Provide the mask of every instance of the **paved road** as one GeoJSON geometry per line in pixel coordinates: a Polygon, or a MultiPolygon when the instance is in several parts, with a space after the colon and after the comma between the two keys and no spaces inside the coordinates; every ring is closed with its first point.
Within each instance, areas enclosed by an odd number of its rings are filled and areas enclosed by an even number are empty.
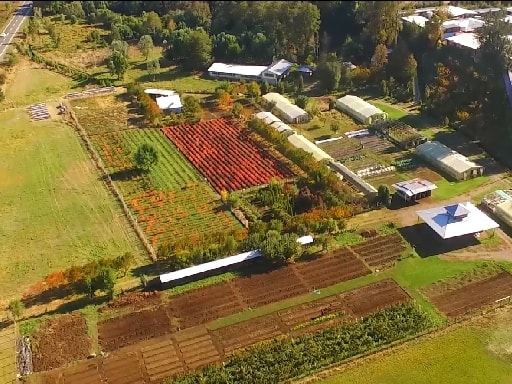
{"type": "Polygon", "coordinates": [[[11,18],[5,27],[2,31],[2,35],[0,37],[0,60],[1,62],[8,49],[10,44],[21,27],[24,21],[30,13],[32,8],[32,1],[25,1],[23,5],[16,10],[11,18]]]}

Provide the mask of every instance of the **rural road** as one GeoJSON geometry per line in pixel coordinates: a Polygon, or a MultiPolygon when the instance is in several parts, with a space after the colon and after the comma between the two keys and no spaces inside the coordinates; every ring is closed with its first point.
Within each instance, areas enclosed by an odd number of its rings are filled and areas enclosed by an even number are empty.
{"type": "Polygon", "coordinates": [[[32,1],[28,1],[23,3],[14,13],[14,14],[5,26],[0,36],[0,60],[1,62],[8,49],[10,44],[21,27],[23,23],[30,13],[32,8],[32,1]]]}

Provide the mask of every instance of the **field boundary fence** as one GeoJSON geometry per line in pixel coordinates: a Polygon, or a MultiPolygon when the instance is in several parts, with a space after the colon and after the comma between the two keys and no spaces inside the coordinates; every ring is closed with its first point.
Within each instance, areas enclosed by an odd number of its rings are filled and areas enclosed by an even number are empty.
{"type": "Polygon", "coordinates": [[[92,144],[86,132],[79,122],[73,110],[70,108],[70,116],[74,126],[80,136],[84,141],[85,145],[98,169],[100,170],[102,177],[109,191],[113,194],[117,201],[121,206],[125,215],[128,219],[131,226],[135,232],[153,261],[156,261],[156,252],[139,225],[136,218],[128,207],[121,193],[112,180],[102,160],[92,144]]]}

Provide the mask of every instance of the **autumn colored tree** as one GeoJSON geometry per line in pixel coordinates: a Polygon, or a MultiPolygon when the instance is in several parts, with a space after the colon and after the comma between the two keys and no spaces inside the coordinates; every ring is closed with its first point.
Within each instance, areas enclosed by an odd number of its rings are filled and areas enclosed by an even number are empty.
{"type": "Polygon", "coordinates": [[[56,271],[58,272],[53,272],[46,276],[45,280],[45,284],[46,282],[48,288],[57,288],[68,283],[68,282],[65,275],[63,271],[56,271]]]}
{"type": "Polygon", "coordinates": [[[226,203],[228,199],[229,195],[228,191],[224,189],[220,191],[221,202],[226,203]]]}
{"type": "Polygon", "coordinates": [[[243,108],[242,104],[235,102],[232,107],[232,113],[234,117],[239,118],[242,116],[243,108]]]}
{"type": "Polygon", "coordinates": [[[232,97],[229,93],[225,91],[221,91],[218,98],[217,103],[219,109],[224,110],[228,110],[232,107],[233,101],[232,97]]]}

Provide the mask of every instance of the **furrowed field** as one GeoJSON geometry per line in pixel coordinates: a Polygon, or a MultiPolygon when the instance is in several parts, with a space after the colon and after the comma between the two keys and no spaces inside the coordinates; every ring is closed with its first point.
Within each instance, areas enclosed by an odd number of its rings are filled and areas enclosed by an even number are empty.
{"type": "Polygon", "coordinates": [[[64,269],[71,265],[82,264],[89,260],[101,257],[116,255],[129,251],[134,251],[137,245],[126,220],[121,211],[98,179],[98,175],[75,133],[69,126],[54,121],[30,122],[24,110],[11,110],[0,115],[0,153],[2,160],[0,167],[0,290],[3,300],[8,300],[12,295],[19,294],[31,283],[40,280],[51,271],[64,269]]]}
{"type": "Polygon", "coordinates": [[[113,180],[120,189],[127,204],[133,211],[151,243],[155,246],[168,240],[199,235],[212,232],[223,231],[240,227],[232,215],[220,209],[220,199],[188,161],[159,130],[138,128],[128,125],[128,109],[122,102],[115,100],[113,95],[108,97],[78,100],[72,103],[79,122],[88,133],[113,180]],[[159,152],[159,162],[148,177],[138,174],[134,169],[133,157],[139,145],[150,142],[159,152]]]}

